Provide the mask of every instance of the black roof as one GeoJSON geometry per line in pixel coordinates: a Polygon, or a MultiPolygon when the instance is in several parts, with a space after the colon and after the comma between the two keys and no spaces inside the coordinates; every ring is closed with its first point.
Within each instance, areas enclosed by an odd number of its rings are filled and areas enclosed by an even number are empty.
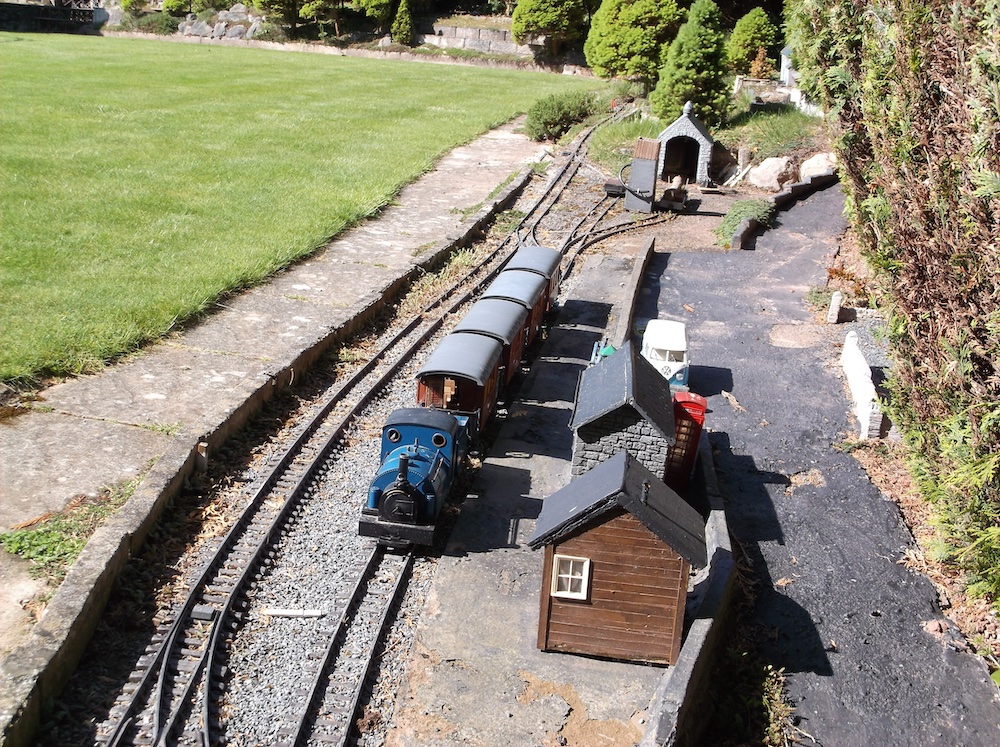
{"type": "Polygon", "coordinates": [[[499,274],[482,295],[482,298],[499,298],[518,302],[526,308],[533,309],[548,283],[546,279],[536,273],[522,270],[505,270],[499,274]]]}
{"type": "Polygon", "coordinates": [[[484,385],[497,364],[502,350],[502,345],[494,339],[482,335],[467,333],[452,333],[441,340],[437,347],[431,354],[418,372],[416,378],[421,378],[426,375],[443,374],[474,380],[480,387],[484,385]]]}
{"type": "Polygon", "coordinates": [[[675,443],[675,426],[673,410],[673,400],[668,381],[647,361],[642,358],[633,342],[629,340],[609,357],[603,359],[583,372],[578,390],[573,417],[570,426],[575,430],[625,405],[633,406],[669,443],[675,443]]]}
{"type": "Polygon", "coordinates": [[[562,258],[562,253],[555,249],[533,245],[529,245],[521,248],[514,254],[505,266],[505,270],[519,269],[533,272],[543,275],[550,279],[559,266],[562,258]]]}
{"type": "Polygon", "coordinates": [[[620,507],[625,509],[660,539],[694,566],[704,567],[708,561],[704,519],[696,510],[624,450],[575,479],[571,483],[545,499],[532,536],[527,544],[534,549],[574,535],[607,511],[620,507]]]}
{"type": "Polygon", "coordinates": [[[528,311],[524,306],[516,302],[497,298],[481,299],[471,307],[465,316],[454,328],[453,332],[468,332],[489,335],[509,346],[517,334],[523,330],[528,311]]]}

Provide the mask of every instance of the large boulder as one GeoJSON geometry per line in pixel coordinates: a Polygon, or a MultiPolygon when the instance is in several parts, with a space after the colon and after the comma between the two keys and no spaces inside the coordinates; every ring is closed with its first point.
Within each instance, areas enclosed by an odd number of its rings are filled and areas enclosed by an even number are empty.
{"type": "Polygon", "coordinates": [[[830,175],[836,173],[836,166],[837,162],[836,155],[830,152],[825,152],[813,155],[802,163],[799,170],[799,181],[804,182],[815,176],[821,176],[830,175]]]}
{"type": "Polygon", "coordinates": [[[187,27],[183,33],[187,36],[210,37],[214,28],[207,23],[199,20],[187,27]]]}
{"type": "Polygon", "coordinates": [[[764,160],[760,165],[753,168],[749,171],[747,178],[750,184],[757,187],[777,192],[786,184],[795,180],[797,173],[789,157],[773,157],[764,160]]]}

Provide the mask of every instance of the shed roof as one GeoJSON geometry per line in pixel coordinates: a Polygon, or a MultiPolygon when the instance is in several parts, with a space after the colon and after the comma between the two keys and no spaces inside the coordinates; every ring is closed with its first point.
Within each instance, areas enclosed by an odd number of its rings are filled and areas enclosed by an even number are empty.
{"type": "Polygon", "coordinates": [[[480,386],[484,386],[493,370],[497,365],[503,346],[496,340],[482,335],[469,333],[452,333],[441,341],[418,372],[416,377],[421,378],[427,375],[450,375],[473,380],[480,386]]]}
{"type": "Polygon", "coordinates": [[[694,566],[703,567],[707,564],[707,547],[705,537],[705,523],[700,513],[624,450],[575,479],[571,483],[545,499],[534,532],[528,542],[529,547],[536,549],[575,534],[584,529],[603,514],[618,507],[625,509],[660,539],[694,566]]]}
{"type": "Polygon", "coordinates": [[[640,355],[633,342],[629,340],[614,353],[583,372],[578,391],[571,426],[574,430],[616,410],[624,405],[633,407],[670,443],[675,443],[675,427],[672,395],[668,383],[656,369],[640,355]]]}
{"type": "Polygon", "coordinates": [[[517,334],[523,330],[528,311],[523,305],[514,301],[496,298],[481,299],[470,307],[466,315],[454,328],[453,332],[466,332],[482,334],[492,337],[507,345],[511,344],[517,334]]]}
{"type": "Polygon", "coordinates": [[[536,273],[523,270],[505,270],[499,274],[483,294],[481,298],[499,298],[514,301],[529,309],[533,309],[548,283],[547,279],[536,273]]]}
{"type": "Polygon", "coordinates": [[[543,275],[547,278],[551,278],[553,274],[558,268],[563,254],[556,249],[533,245],[529,245],[521,248],[513,255],[505,266],[505,270],[524,270],[533,272],[543,275]]]}
{"type": "MultiPolygon", "coordinates": [[[[691,102],[686,102],[681,115],[657,136],[658,140],[665,143],[675,137],[690,137],[710,146],[714,143],[714,139],[698,118],[694,116],[691,102]]],[[[661,151],[661,165],[663,156],[661,151]]]]}

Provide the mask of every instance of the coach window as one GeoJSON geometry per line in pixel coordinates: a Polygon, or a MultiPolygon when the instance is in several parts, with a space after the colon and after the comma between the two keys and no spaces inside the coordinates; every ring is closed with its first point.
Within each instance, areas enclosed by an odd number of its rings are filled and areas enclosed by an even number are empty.
{"type": "Polygon", "coordinates": [[[550,596],[571,599],[587,599],[589,588],[590,565],[591,561],[585,558],[567,556],[556,554],[554,558],[550,596]]]}

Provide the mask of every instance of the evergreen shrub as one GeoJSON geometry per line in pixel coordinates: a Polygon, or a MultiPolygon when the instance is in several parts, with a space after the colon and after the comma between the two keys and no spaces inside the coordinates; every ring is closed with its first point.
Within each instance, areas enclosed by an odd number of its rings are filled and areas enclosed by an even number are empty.
{"type": "Polygon", "coordinates": [[[180,21],[179,19],[167,13],[153,13],[143,16],[137,19],[135,25],[136,30],[147,33],[163,35],[170,35],[176,33],[178,29],[180,21]]]}
{"type": "Polygon", "coordinates": [[[661,71],[658,83],[649,98],[653,114],[667,123],[679,117],[687,100],[692,102],[695,116],[709,127],[714,127],[723,121],[728,106],[730,86],[727,80],[725,44],[720,11],[714,0],[695,0],[688,12],[688,17],[669,47],[666,64],[661,71]]]}
{"type": "Polygon", "coordinates": [[[401,0],[398,7],[395,18],[392,24],[390,31],[391,37],[393,42],[401,45],[412,46],[414,39],[414,28],[410,11],[408,0],[401,0]]]}
{"type": "Polygon", "coordinates": [[[163,12],[172,16],[178,17],[182,17],[191,11],[192,5],[190,0],[163,0],[162,7],[163,12]]]}
{"type": "Polygon", "coordinates": [[[538,100],[529,110],[525,126],[527,133],[534,141],[555,140],[565,133],[575,124],[583,120],[593,112],[592,97],[584,92],[569,92],[560,94],[553,94],[538,100]]]}
{"type": "Polygon", "coordinates": [[[717,244],[729,247],[735,232],[744,219],[754,219],[763,227],[769,227],[773,218],[775,207],[768,199],[749,199],[737,201],[732,205],[721,223],[714,231],[717,238],[717,244]]]}

